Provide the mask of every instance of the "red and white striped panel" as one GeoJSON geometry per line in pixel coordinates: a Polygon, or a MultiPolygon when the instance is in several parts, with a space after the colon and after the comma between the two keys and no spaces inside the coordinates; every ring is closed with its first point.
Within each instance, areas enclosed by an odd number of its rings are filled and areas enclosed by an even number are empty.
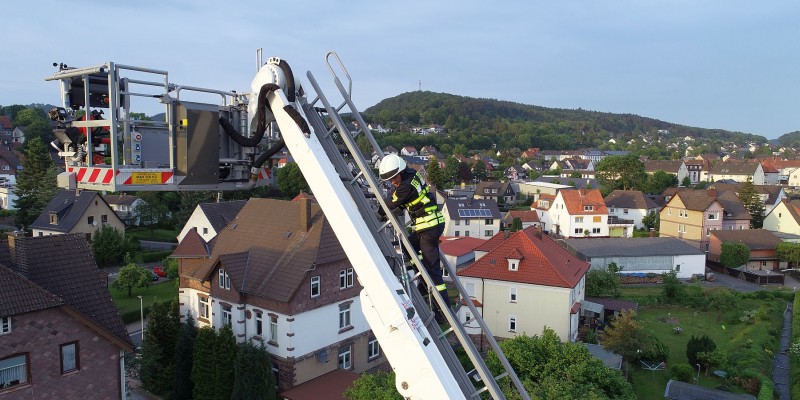
{"type": "Polygon", "coordinates": [[[108,167],[67,167],[67,172],[75,173],[77,183],[111,185],[116,174],[112,168],[108,167]]]}
{"type": "Polygon", "coordinates": [[[271,172],[269,168],[263,167],[259,169],[258,176],[257,180],[263,180],[270,179],[271,177],[271,172]]]}

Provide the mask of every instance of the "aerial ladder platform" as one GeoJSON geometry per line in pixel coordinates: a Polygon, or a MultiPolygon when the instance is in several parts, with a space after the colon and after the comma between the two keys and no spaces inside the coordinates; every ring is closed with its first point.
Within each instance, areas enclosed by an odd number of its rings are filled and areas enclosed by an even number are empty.
{"type": "Polygon", "coordinates": [[[311,88],[300,85],[285,61],[274,57],[263,63],[259,51],[258,71],[247,94],[178,86],[168,82],[166,72],[110,63],[85,69],[63,68],[47,80],[61,80],[64,107],[50,116],[63,124],[56,145],[67,166],[59,177],[59,187],[99,190],[232,190],[256,186],[267,159],[286,147],[299,167],[349,259],[363,288],[360,294],[363,313],[395,373],[397,391],[407,399],[506,399],[501,387],[516,392],[520,399],[531,399],[446,258],[441,256],[442,264],[472,317],[468,322],[471,333],[481,335],[499,359],[503,371],[493,376],[460,319],[438,294],[424,297],[417,288],[419,282],[435,287],[429,274],[416,257],[409,260],[416,267],[412,273],[406,271],[400,245],[410,254],[416,254],[408,239],[406,219],[393,214],[385,204],[386,186],[374,176],[371,164],[358,146],[359,135],[365,137],[372,152],[382,159],[383,153],[352,100],[352,79],[336,53],[330,51],[324,58],[338,92],[337,103],[331,103],[310,71],[305,74],[311,88]],[[166,106],[165,121],[141,121],[131,118],[130,103],[132,96],[156,98],[166,106]],[[75,141],[93,145],[92,133],[109,134],[109,160],[99,165],[88,155],[79,154],[75,141]],[[158,158],[159,168],[143,163],[149,156],[136,147],[148,134],[166,148],[158,158]],[[214,94],[223,98],[222,104],[192,103],[173,96],[182,90],[214,94]],[[110,113],[106,119],[77,119],[71,109],[82,108],[88,116],[92,107],[105,107],[110,113]],[[120,70],[131,70],[165,77],[162,83],[121,77],[120,70]],[[108,181],[88,182],[79,172],[81,168],[93,168],[97,175],[109,176],[108,181]],[[130,90],[134,83],[158,88],[157,94],[142,94],[130,90]],[[448,321],[441,326],[434,319],[432,306],[439,306],[448,321]],[[463,349],[471,365],[464,367],[455,353],[457,348],[463,349]],[[341,114],[347,114],[356,121],[357,130],[351,131],[341,114]],[[68,136],[68,128],[83,128],[85,139],[76,138],[75,130],[68,136]],[[140,174],[134,182],[117,179],[122,174],[140,174]],[[172,180],[147,175],[154,173],[171,174],[172,180]],[[379,206],[388,218],[381,222],[376,213],[379,206]],[[208,120],[211,116],[218,119],[216,126],[208,120]]]}

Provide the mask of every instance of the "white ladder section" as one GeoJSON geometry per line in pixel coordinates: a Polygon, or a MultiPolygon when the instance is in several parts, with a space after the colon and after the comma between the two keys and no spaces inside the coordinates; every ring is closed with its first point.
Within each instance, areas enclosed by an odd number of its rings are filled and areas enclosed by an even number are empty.
{"type": "MultiPolygon", "coordinates": [[[[281,90],[273,91],[267,98],[285,143],[302,172],[357,274],[362,287],[361,301],[364,314],[396,374],[396,388],[407,399],[479,399],[485,391],[495,399],[506,399],[497,381],[502,378],[511,380],[505,386],[511,388],[512,384],[523,400],[531,399],[477,310],[470,300],[465,302],[474,318],[469,323],[477,323],[488,342],[497,355],[505,371],[496,377],[492,375],[466,331],[438,294],[433,296],[444,313],[450,326],[443,332],[433,320],[433,314],[416,287],[416,281],[421,278],[429,288],[435,287],[429,275],[418,259],[414,258],[418,273],[404,286],[397,277],[405,273],[400,256],[391,241],[397,237],[410,254],[415,254],[408,240],[405,226],[388,210],[382,195],[383,190],[356,143],[357,135],[365,136],[373,150],[382,157],[383,153],[352,102],[352,80],[336,54],[329,52],[326,61],[344,101],[337,107],[331,106],[310,71],[307,75],[317,97],[308,102],[301,95],[293,105],[281,90]],[[304,132],[284,109],[288,104],[296,109],[308,123],[311,132],[304,132]],[[468,372],[462,366],[453,349],[455,341],[463,348],[474,367],[468,372]],[[339,114],[344,107],[358,122],[359,130],[351,134],[339,114]],[[348,78],[348,89],[343,86],[330,62],[332,56],[348,78]],[[377,219],[374,204],[384,209],[389,219],[383,224],[377,219]]],[[[442,262],[462,298],[469,299],[452,266],[442,256],[442,262]]]]}

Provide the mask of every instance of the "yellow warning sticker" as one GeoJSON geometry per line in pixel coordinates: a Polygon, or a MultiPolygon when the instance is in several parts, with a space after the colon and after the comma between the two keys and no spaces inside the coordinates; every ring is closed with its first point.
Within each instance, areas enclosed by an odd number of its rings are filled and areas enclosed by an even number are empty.
{"type": "Polygon", "coordinates": [[[131,176],[131,184],[161,184],[161,172],[133,172],[131,176]]]}

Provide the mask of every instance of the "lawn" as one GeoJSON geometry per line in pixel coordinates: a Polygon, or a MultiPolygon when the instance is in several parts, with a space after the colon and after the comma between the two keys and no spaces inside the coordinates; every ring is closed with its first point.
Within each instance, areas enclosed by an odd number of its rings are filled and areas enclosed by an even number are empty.
{"type": "Polygon", "coordinates": [[[109,290],[116,306],[122,315],[123,319],[126,324],[140,320],[140,300],[137,296],[141,295],[144,309],[145,316],[150,305],[157,301],[162,302],[169,301],[177,298],[178,290],[174,280],[166,280],[161,282],[152,284],[149,288],[134,288],[130,297],[127,296],[127,291],[119,291],[109,286],[109,290]]]}
{"type": "MultiPolygon", "coordinates": [[[[666,370],[652,372],[640,365],[632,370],[631,377],[637,397],[641,399],[662,399],[666,384],[669,379],[669,366],[688,363],[685,347],[692,335],[697,336],[707,335],[713,339],[717,346],[725,350],[735,358],[750,356],[758,362],[754,366],[771,378],[774,359],[771,353],[777,349],[777,341],[774,336],[773,328],[779,331],[782,325],[782,313],[786,306],[787,300],[769,297],[765,299],[740,299],[737,306],[719,314],[715,310],[704,311],[700,308],[662,304],[640,305],[637,317],[644,327],[653,331],[658,338],[671,350],[666,370]],[[761,318],[756,318],[754,323],[749,324],[739,321],[744,310],[761,310],[761,318]],[[675,334],[675,327],[683,328],[680,333],[675,334]]],[[[623,288],[623,297],[646,298],[650,299],[661,294],[661,287],[623,288]]],[[[713,371],[701,371],[699,384],[708,387],[717,387],[724,384],[723,380],[713,375],[713,371]]],[[[739,388],[729,385],[731,391],[741,391],[739,388]]]]}
{"type": "Polygon", "coordinates": [[[126,230],[125,235],[138,240],[150,240],[177,243],[177,237],[180,232],[176,230],[156,229],[151,230],[144,228],[131,228],[126,230]]]}

